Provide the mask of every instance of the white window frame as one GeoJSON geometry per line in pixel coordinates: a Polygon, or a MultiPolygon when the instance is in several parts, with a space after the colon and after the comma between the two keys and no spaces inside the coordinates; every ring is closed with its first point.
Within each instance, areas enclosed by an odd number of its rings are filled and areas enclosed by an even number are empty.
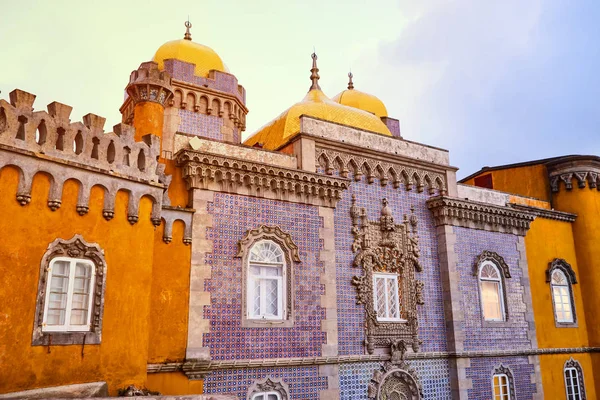
{"type": "MultiPolygon", "coordinates": [[[[567,276],[561,269],[557,268],[552,271],[550,278],[550,282],[551,294],[553,305],[555,320],[556,322],[566,324],[571,324],[575,323],[575,319],[574,312],[572,291],[571,285],[567,276]],[[557,306],[557,299],[554,292],[555,287],[558,288],[562,288],[566,289],[566,292],[571,319],[559,318],[557,306]],[[566,283],[563,285],[559,284],[555,284],[553,281],[554,275],[558,273],[562,275],[566,283]]],[[[561,305],[566,305],[561,301],[561,305]]],[[[562,293],[561,296],[562,299],[562,293]]]]}
{"type": "Polygon", "coordinates": [[[511,400],[511,380],[507,374],[502,373],[500,374],[494,374],[492,377],[492,394],[494,400],[511,400]],[[499,387],[501,389],[499,395],[496,395],[496,387],[499,387]],[[502,378],[506,379],[506,385],[502,386],[502,378]],[[498,378],[498,384],[500,385],[496,386],[496,378],[498,378]],[[502,390],[503,386],[506,389],[506,393],[502,390]]]}
{"type": "Polygon", "coordinates": [[[487,260],[482,262],[479,268],[478,278],[478,282],[481,301],[481,310],[484,321],[498,322],[502,322],[506,321],[506,315],[504,293],[504,283],[502,278],[502,274],[500,268],[492,261],[487,260]],[[485,316],[485,311],[482,281],[493,282],[498,282],[498,300],[500,304],[500,318],[489,318],[485,316]],[[481,274],[485,266],[491,265],[496,271],[499,279],[482,278],[481,274]]]}
{"type": "MultiPolygon", "coordinates": [[[[406,320],[401,318],[401,310],[402,310],[400,302],[399,289],[398,275],[394,273],[382,273],[378,272],[373,274],[373,304],[375,313],[377,316],[377,320],[383,322],[406,322],[406,320]],[[378,278],[382,278],[386,280],[386,281],[391,280],[395,283],[396,291],[395,289],[396,300],[398,307],[398,317],[380,317],[378,314],[377,298],[378,298],[377,286],[376,281],[378,278]]],[[[389,315],[389,304],[388,293],[387,289],[385,294],[386,300],[386,315],[389,315]]],[[[387,282],[386,285],[387,288],[387,282]]]]}
{"type": "Polygon", "coordinates": [[[46,288],[42,326],[42,332],[84,332],[90,330],[93,304],[93,300],[95,296],[95,287],[96,267],[94,263],[87,259],[82,259],[67,257],[57,257],[52,259],[49,265],[46,284],[46,288]],[[61,261],[69,263],[69,280],[67,292],[67,302],[65,312],[65,324],[61,325],[47,325],[47,317],[49,305],[50,291],[54,264],[61,261]],[[75,269],[77,263],[85,264],[91,267],[91,271],[90,284],[88,298],[88,308],[87,323],[83,325],[75,325],[70,323],[71,318],[73,291],[75,276],[75,269]]]}
{"type": "Polygon", "coordinates": [[[247,318],[255,320],[286,320],[287,279],[287,273],[285,253],[282,247],[277,243],[271,240],[266,239],[255,242],[250,248],[249,251],[247,271],[247,318]],[[264,311],[266,308],[266,296],[261,296],[261,314],[254,314],[254,306],[255,284],[256,280],[275,280],[277,283],[277,291],[278,299],[277,303],[278,311],[277,315],[267,315],[264,311]],[[252,261],[250,255],[254,247],[262,244],[268,242],[278,247],[284,261],[281,263],[275,263],[252,261]],[[259,267],[277,268],[281,271],[281,275],[277,276],[264,275],[255,275],[251,272],[253,267],[259,267]]]}
{"type": "Polygon", "coordinates": [[[566,367],[563,374],[565,383],[566,397],[567,400],[583,400],[584,398],[582,394],[582,388],[580,384],[579,375],[579,371],[574,367],[566,367]],[[577,397],[574,391],[570,396],[569,391],[569,386],[567,382],[567,372],[575,372],[571,377],[572,388],[577,388],[577,397]]]}
{"type": "Polygon", "coordinates": [[[270,391],[268,392],[261,392],[253,394],[252,399],[253,400],[259,400],[259,395],[260,397],[261,395],[260,400],[268,400],[268,395],[275,395],[277,398],[277,400],[281,400],[281,394],[275,391],[270,391]]]}

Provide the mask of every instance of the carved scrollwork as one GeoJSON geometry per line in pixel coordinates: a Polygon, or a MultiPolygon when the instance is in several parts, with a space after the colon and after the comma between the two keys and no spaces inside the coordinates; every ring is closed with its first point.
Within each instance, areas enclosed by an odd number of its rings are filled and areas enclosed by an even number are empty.
{"type": "Polygon", "coordinates": [[[479,273],[479,269],[484,261],[488,261],[492,262],[499,267],[503,274],[505,278],[511,278],[510,270],[508,266],[503,257],[496,253],[496,252],[484,250],[476,259],[474,268],[473,275],[477,276],[479,273]]]}
{"type": "MultiPolygon", "coordinates": [[[[422,399],[422,385],[415,370],[402,358],[397,363],[391,362],[385,362],[381,369],[375,370],[372,378],[368,386],[368,399],[373,400],[418,400],[422,399]]],[[[404,345],[404,341],[400,341],[400,346],[404,345]]]]}
{"type": "Polygon", "coordinates": [[[281,400],[289,400],[289,388],[287,384],[280,379],[274,378],[269,376],[262,380],[256,381],[249,389],[247,397],[248,400],[251,400],[254,394],[259,393],[270,392],[274,392],[279,394],[281,400]]]}
{"type": "Polygon", "coordinates": [[[375,347],[388,347],[400,338],[411,345],[414,352],[418,351],[421,342],[418,337],[417,304],[424,304],[422,291],[423,285],[416,280],[415,273],[423,269],[418,261],[419,255],[417,229],[418,221],[416,215],[406,216],[401,224],[396,224],[386,199],[383,199],[380,221],[368,221],[365,209],[357,207],[354,195],[351,208],[353,243],[352,248],[355,253],[354,266],[362,268],[364,274],[353,277],[352,284],[357,288],[357,304],[364,305],[366,317],[366,344],[369,355],[374,352],[375,347]],[[385,322],[379,321],[374,304],[373,273],[397,273],[400,304],[400,321],[385,322]]]}

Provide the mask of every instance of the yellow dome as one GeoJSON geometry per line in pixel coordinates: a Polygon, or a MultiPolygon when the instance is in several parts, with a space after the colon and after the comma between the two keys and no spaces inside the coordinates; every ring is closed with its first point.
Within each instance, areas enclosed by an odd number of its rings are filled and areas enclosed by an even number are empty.
{"type": "Polygon", "coordinates": [[[189,30],[192,24],[186,23],[187,31],[184,39],[170,41],[164,44],[159,48],[154,56],[153,61],[158,63],[158,69],[164,70],[164,61],[168,59],[177,59],[177,60],[195,64],[195,75],[203,77],[208,77],[210,70],[215,70],[223,72],[228,72],[223,62],[217,53],[209,47],[193,42],[189,30]]]}
{"type": "Polygon", "coordinates": [[[265,149],[274,150],[285,143],[289,138],[300,131],[300,116],[305,115],[348,126],[385,135],[392,136],[389,130],[380,118],[368,112],[340,104],[327,97],[321,90],[318,84],[319,77],[316,62],[317,56],[313,53],[313,66],[311,70],[312,86],[303,100],[284,111],[281,115],[258,131],[243,143],[252,146],[260,142],[265,149]]]}
{"type": "Polygon", "coordinates": [[[352,73],[349,73],[350,82],[349,80],[348,90],[345,90],[335,96],[332,100],[338,103],[363,110],[373,114],[380,118],[388,116],[386,107],[382,101],[375,96],[354,89],[352,78],[352,73]]]}

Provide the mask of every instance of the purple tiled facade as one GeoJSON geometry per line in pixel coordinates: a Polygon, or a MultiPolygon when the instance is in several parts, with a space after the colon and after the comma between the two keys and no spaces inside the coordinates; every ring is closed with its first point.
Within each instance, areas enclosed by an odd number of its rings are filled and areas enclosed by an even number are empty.
{"type": "Polygon", "coordinates": [[[320,306],[319,298],[325,292],[319,280],[324,268],[318,260],[322,244],[319,238],[319,229],[322,224],[317,208],[313,206],[235,195],[216,193],[213,204],[209,204],[208,211],[213,217],[213,227],[207,230],[207,237],[214,242],[213,253],[207,255],[207,263],[212,267],[212,278],[206,282],[206,290],[211,293],[211,306],[205,308],[205,318],[210,320],[211,332],[204,336],[204,346],[210,347],[213,360],[252,359],[287,357],[308,357],[321,355],[321,345],[325,343],[325,335],[322,331],[321,322],[325,317],[325,312],[320,306]],[[248,230],[257,228],[261,225],[278,226],[285,232],[290,234],[298,247],[301,262],[294,265],[295,282],[294,293],[295,320],[293,328],[241,328],[242,304],[242,262],[240,258],[236,258],[238,242],[248,230]]]}
{"type": "Polygon", "coordinates": [[[179,114],[181,121],[178,130],[180,132],[218,140],[223,140],[222,125],[223,127],[223,119],[216,116],[208,115],[187,110],[180,109],[179,114]]]}
{"type": "Polygon", "coordinates": [[[494,369],[501,364],[505,367],[509,367],[512,372],[516,397],[520,400],[528,400],[532,399],[537,390],[536,385],[531,382],[534,371],[534,366],[530,364],[527,357],[515,357],[505,358],[490,357],[486,358],[475,358],[470,360],[471,366],[467,370],[467,378],[472,380],[473,387],[468,391],[470,399],[491,399],[493,395],[492,388],[492,377],[494,369]]]}

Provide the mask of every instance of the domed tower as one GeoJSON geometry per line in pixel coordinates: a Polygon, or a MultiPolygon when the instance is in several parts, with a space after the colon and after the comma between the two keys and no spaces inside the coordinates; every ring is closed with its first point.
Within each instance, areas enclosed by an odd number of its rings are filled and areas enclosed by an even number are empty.
{"type": "MultiPolygon", "coordinates": [[[[171,76],[171,87],[173,95],[165,105],[162,138],[162,158],[171,159],[173,154],[175,133],[234,143],[241,143],[241,133],[245,130],[247,113],[245,89],[239,84],[235,76],[230,73],[220,56],[211,48],[192,41],[190,30],[192,25],[189,21],[185,23],[186,31],[183,39],[170,41],[159,47],[152,59],[158,70],[171,76]]],[[[136,100],[129,96],[121,108],[124,123],[132,124],[136,119],[136,100]]]]}
{"type": "Polygon", "coordinates": [[[347,89],[341,92],[332,98],[332,100],[343,105],[356,108],[373,114],[382,120],[384,124],[388,127],[393,136],[401,138],[399,122],[397,119],[391,118],[387,115],[387,110],[384,104],[380,99],[373,95],[354,89],[353,78],[351,71],[348,75],[349,81],[347,89]]]}

